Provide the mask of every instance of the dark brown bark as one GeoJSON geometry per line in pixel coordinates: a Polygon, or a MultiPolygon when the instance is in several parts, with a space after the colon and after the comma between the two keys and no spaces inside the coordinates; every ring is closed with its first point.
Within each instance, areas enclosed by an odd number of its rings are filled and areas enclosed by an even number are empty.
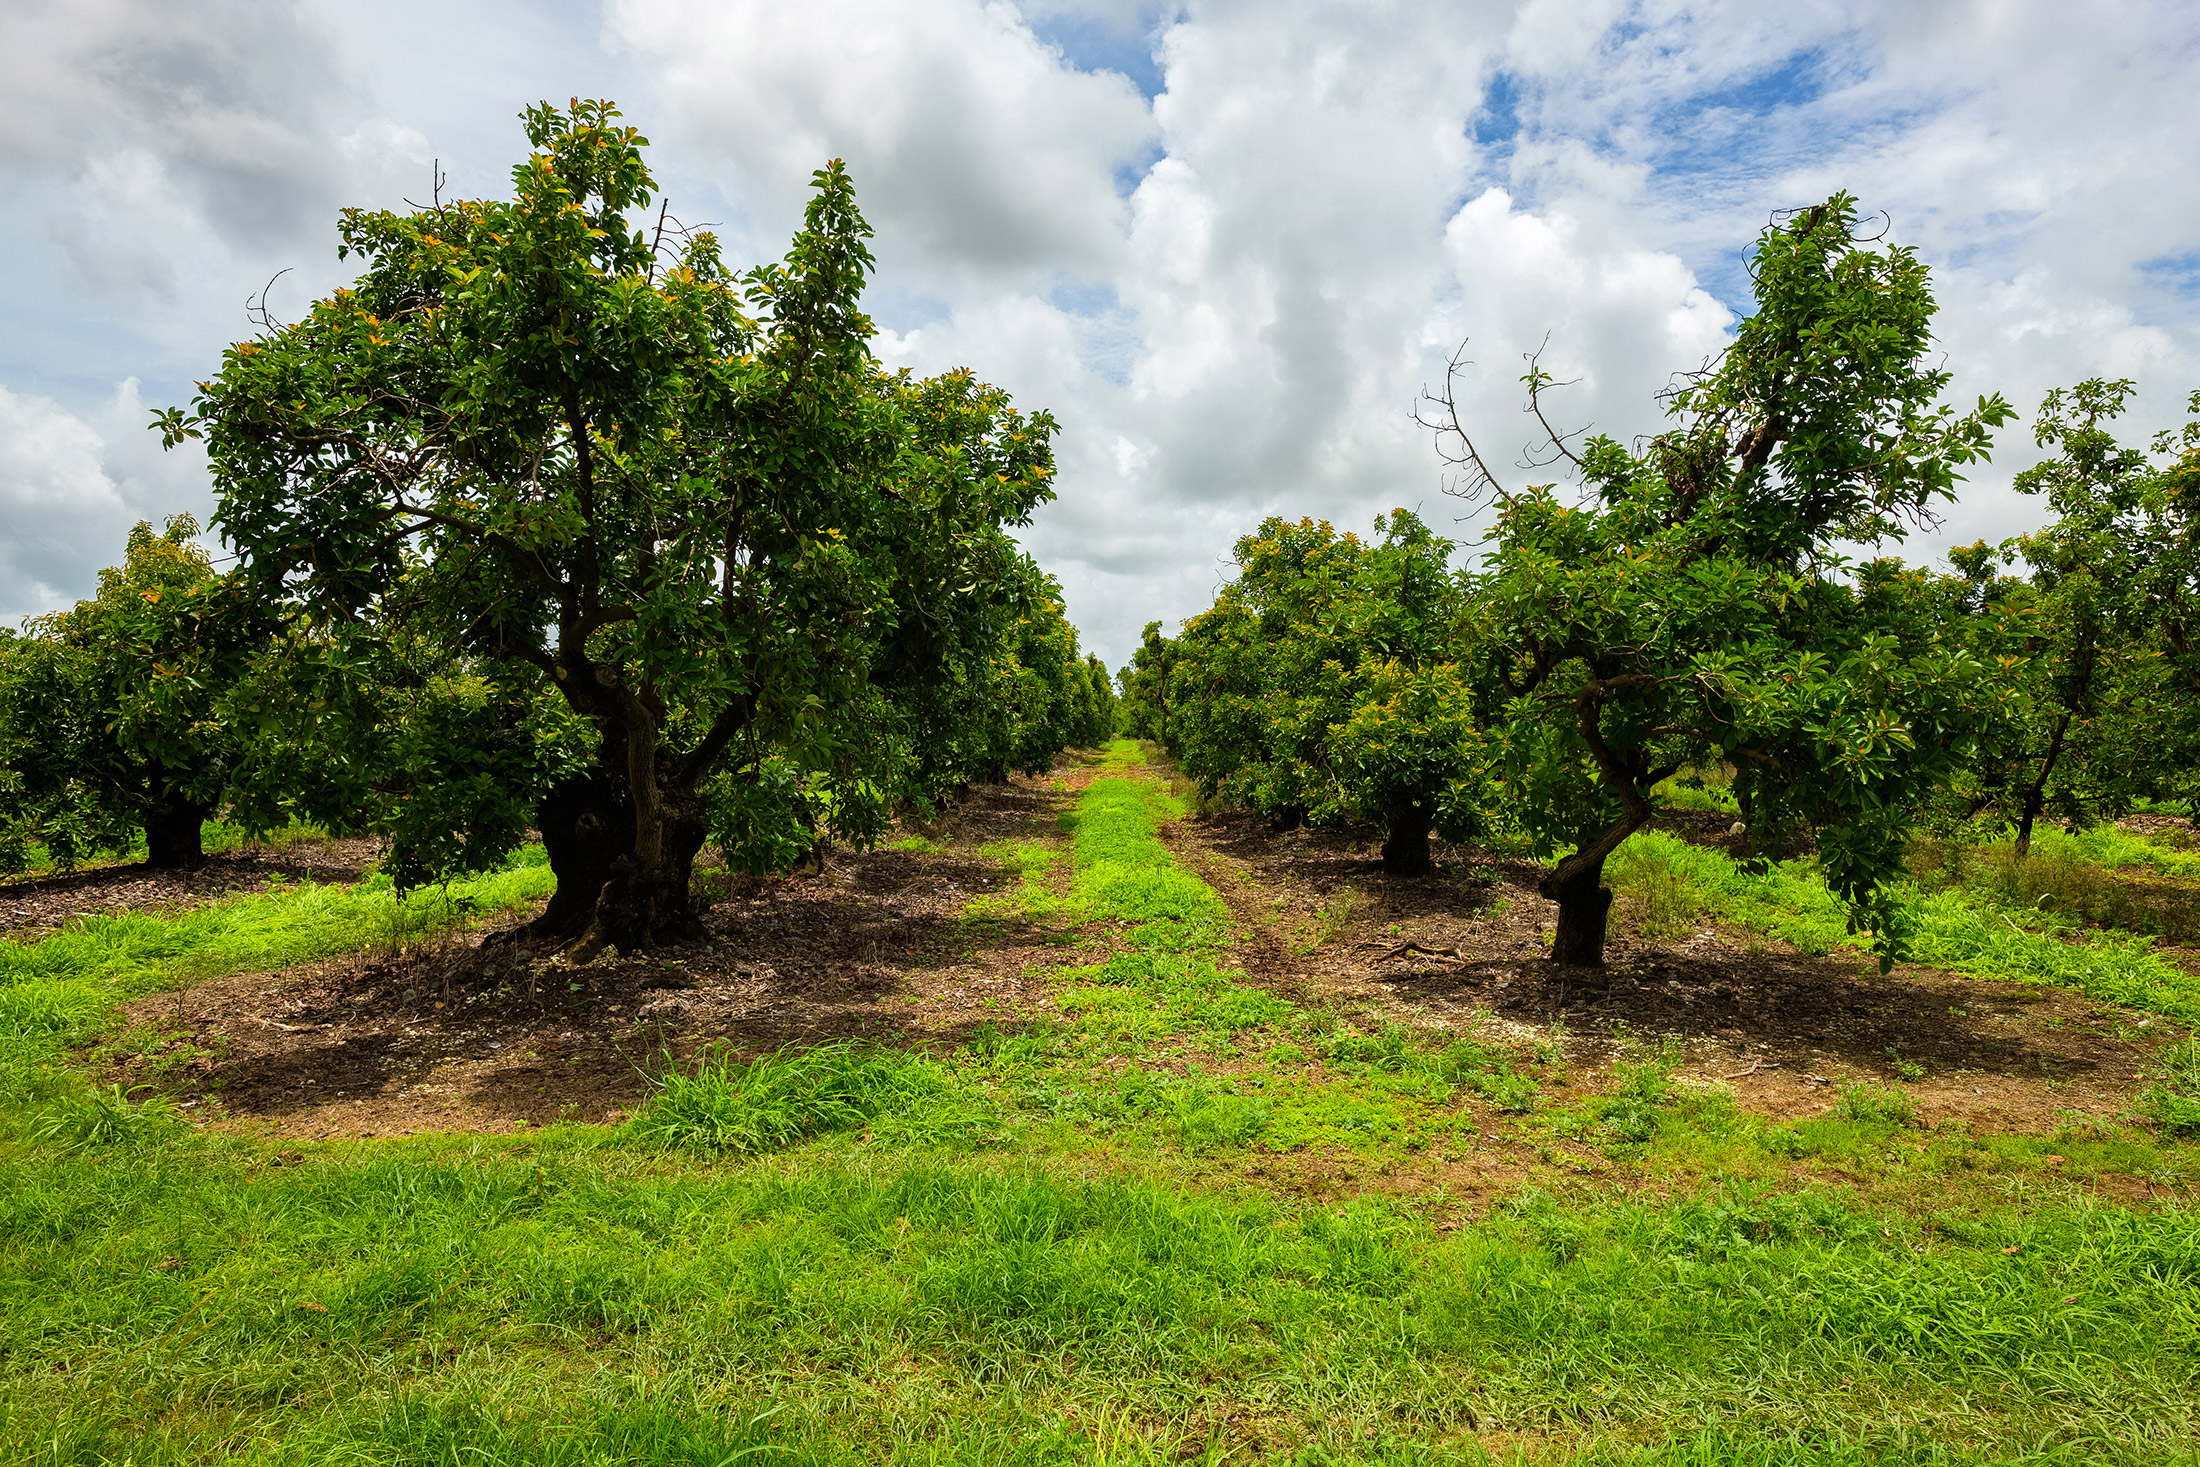
{"type": "Polygon", "coordinates": [[[1565,862],[1539,885],[1543,895],[1559,903],[1552,950],[1552,961],[1564,966],[1593,967],[1603,966],[1609,914],[1615,896],[1601,881],[1605,857],[1599,853],[1592,862],[1584,862],[1567,873],[1565,862]]]}
{"type": "Polygon", "coordinates": [[[610,946],[629,953],[705,937],[691,893],[693,863],[707,836],[707,823],[699,798],[684,793],[660,792],[657,799],[661,846],[655,871],[643,870],[635,851],[636,811],[625,782],[600,764],[594,772],[557,785],[538,806],[537,823],[558,886],[542,914],[512,934],[519,941],[556,943],[569,958],[584,962],[610,946]]]}
{"type": "Polygon", "coordinates": [[[193,801],[176,794],[172,794],[147,814],[144,825],[147,844],[146,866],[155,869],[193,869],[205,864],[202,824],[214,813],[212,806],[193,801]]]}
{"type": "Polygon", "coordinates": [[[1385,873],[1403,876],[1425,876],[1433,869],[1429,839],[1434,817],[1433,808],[1426,802],[1401,801],[1392,808],[1387,822],[1388,833],[1382,849],[1382,862],[1385,873]]]}
{"type": "Polygon", "coordinates": [[[1539,883],[1539,893],[1560,905],[1552,952],[1553,961],[1565,966],[1602,966],[1612,893],[1601,881],[1605,861],[1629,835],[1647,823],[1656,811],[1642,791],[1651,789],[1676,772],[1676,765],[1650,769],[1646,751],[1639,747],[1616,752],[1603,740],[1600,717],[1604,701],[1621,688],[1652,685],[1653,680],[1640,674],[1590,681],[1576,697],[1578,727],[1598,766],[1602,781],[1623,807],[1621,818],[1604,832],[1561,861],[1539,883]]]}

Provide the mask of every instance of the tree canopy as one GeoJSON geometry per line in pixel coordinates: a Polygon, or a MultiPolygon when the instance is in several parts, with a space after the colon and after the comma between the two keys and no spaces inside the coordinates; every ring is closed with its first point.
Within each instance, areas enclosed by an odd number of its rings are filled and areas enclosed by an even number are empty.
{"type": "MultiPolygon", "coordinates": [[[[303,320],[234,345],[192,406],[162,417],[168,437],[204,436],[220,496],[216,522],[260,596],[295,598],[311,617],[423,648],[511,728],[534,718],[543,739],[578,734],[578,767],[545,757],[511,762],[498,777],[418,781],[405,807],[400,857],[422,871],[485,858],[521,837],[510,807],[531,807],[559,887],[533,934],[560,938],[573,956],[697,934],[688,875],[706,838],[737,865],[768,866],[824,838],[873,839],[896,803],[965,772],[960,764],[915,777],[911,746],[988,711],[983,691],[959,704],[939,689],[988,677],[1044,589],[1003,533],[1052,496],[1051,417],[1025,414],[966,371],[924,380],[878,368],[859,297],[873,266],[850,178],[837,161],[817,172],[802,226],[783,262],[733,274],[710,234],[669,231],[642,154],[645,142],[606,102],[528,108],[529,157],[514,169],[511,198],[446,201],[404,212],[345,211],[342,253],[363,263],[356,282],[313,304],[303,320]],[[567,714],[563,734],[541,722],[544,694],[567,714]]],[[[449,751],[470,777],[484,772],[460,742],[421,735],[415,765],[449,751]]]]}
{"type": "Polygon", "coordinates": [[[2010,716],[1993,730],[1952,788],[1966,816],[1992,809],[2014,827],[2017,852],[2027,851],[2035,821],[2050,812],[2070,821],[2123,812],[2140,799],[2195,799],[2200,790],[2200,660],[2192,656],[2200,565],[2187,485],[2200,474],[2200,421],[2157,436],[2152,452],[2117,441],[2111,428],[2136,388],[2129,379],[2091,379],[2047,394],[2035,423],[2035,442],[2057,453],[2016,476],[2018,490],[2043,497],[2055,516],[2039,531],[1951,552],[1958,571],[1973,589],[1967,628],[2013,694],[2010,716]]]}
{"type": "MultiPolygon", "coordinates": [[[[1549,446],[1576,473],[1586,498],[1570,504],[1550,485],[1508,491],[1489,470],[1446,393],[1432,421],[1450,458],[1470,469],[1499,512],[1474,586],[1488,720],[1510,809],[1539,848],[1561,856],[1541,887],[1561,908],[1552,954],[1562,963],[1601,963],[1611,894],[1601,882],[1604,861],[1655,813],[1654,787],[1684,768],[1731,765],[1760,849],[1799,823],[1814,829],[1829,882],[1871,922],[1884,922],[1879,884],[1899,871],[1906,830],[1922,797],[1954,774],[1994,709],[1985,666],[1957,642],[1905,640],[1876,587],[1886,574],[1845,561],[1840,546],[1894,541],[1931,515],[2010,413],[1997,395],[1961,414],[1941,401],[1950,376],[1929,363],[1933,306],[1925,267],[1910,250],[1860,238],[1854,199],[1841,194],[1768,227],[1750,258],[1757,305],[1718,360],[1678,381],[1666,403],[1675,425],[1632,449],[1604,436],[1549,446]]],[[[1524,381],[1537,414],[1552,379],[1532,362],[1524,381]]]]}
{"type": "Polygon", "coordinates": [[[1457,838],[1480,825],[1484,806],[1469,690],[1458,661],[1462,582],[1447,564],[1451,545],[1402,508],[1378,519],[1374,543],[1316,521],[1271,519],[1236,545],[1237,574],[1210,609],[1187,622],[1179,640],[1164,644],[1154,626],[1127,681],[1149,723],[1205,792],[1294,822],[1350,815],[1379,822],[1386,828],[1385,869],[1414,876],[1430,870],[1429,835],[1437,828],[1457,838]]]}

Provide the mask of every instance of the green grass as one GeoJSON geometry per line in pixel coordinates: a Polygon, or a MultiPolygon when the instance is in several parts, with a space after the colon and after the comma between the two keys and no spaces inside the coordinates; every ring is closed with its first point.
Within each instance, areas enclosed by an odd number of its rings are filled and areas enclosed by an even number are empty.
{"type": "MultiPolygon", "coordinates": [[[[2157,1012],[2190,1023],[2200,1023],[2200,978],[2161,957],[2145,936],[2095,929],[2080,932],[2072,920],[2047,911],[2003,906],[1961,887],[1929,892],[1903,887],[1908,958],[1969,976],[2072,988],[2093,998],[2157,1012]]],[[[1864,948],[1869,938],[1849,932],[1847,908],[1824,884],[1811,862],[1783,862],[1754,873],[1718,850],[1694,846],[1663,832],[1640,831],[1614,856],[1615,886],[1622,891],[1649,885],[1643,873],[1653,873],[1664,912],[1707,913],[1788,941],[1800,952],[1820,955],[1839,947],[1864,948]]]]}
{"type": "Polygon", "coordinates": [[[2189,1036],[2184,1040],[2166,1049],[2157,1057],[2160,1069],[2154,1081],[2139,1097],[2138,1109],[2158,1127],[2169,1134],[2200,1138],[2200,1036],[2189,1036]]]}
{"type": "Polygon", "coordinates": [[[936,1142],[953,1135],[978,1136],[990,1129],[991,1110],[981,1097],[970,1095],[957,1074],[927,1057],[905,1051],[838,1042],[803,1049],[784,1050],[742,1065],[722,1052],[708,1055],[692,1070],[665,1074],[647,1105],[625,1128],[626,1136],[663,1146],[705,1151],[758,1152],[781,1149],[816,1136],[879,1126],[901,1140],[920,1135],[936,1142]]]}
{"type": "Polygon", "coordinates": [[[2200,1220],[2187,1210],[2135,1213],[2076,1201],[1912,1221],[1833,1192],[1722,1185],[1669,1201],[1524,1193],[1486,1219],[1440,1234],[1405,1207],[1368,1201],[1331,1207],[1034,1165],[878,1151],[849,1136],[787,1157],[710,1164],[613,1146],[577,1130],[520,1141],[320,1147],[299,1166],[271,1170],[254,1147],[204,1143],[70,1160],[0,1151],[0,1460],[21,1461],[720,1462],[846,1462],[1159,1461],[1203,1451],[1337,1464],[1475,1460],[1483,1435],[1525,1434],[1538,1460],[1885,1461],[2173,1461],[2192,1441],[2200,1315],[2200,1220]]]}
{"type": "Polygon", "coordinates": [[[398,894],[383,877],[348,886],[302,882],[169,914],[137,912],[82,917],[34,941],[0,942],[0,1096],[20,1093],[39,1068],[106,1027],[116,1006],[138,995],[221,974],[276,968],[382,944],[392,945],[479,918],[517,910],[548,894],[555,882],[540,847],[528,847],[502,870],[465,881],[398,894]]]}

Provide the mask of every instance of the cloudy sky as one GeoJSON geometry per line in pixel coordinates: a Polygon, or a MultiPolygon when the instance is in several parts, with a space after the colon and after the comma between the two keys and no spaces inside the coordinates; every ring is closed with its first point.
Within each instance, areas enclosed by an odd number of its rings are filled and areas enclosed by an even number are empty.
{"type": "MultiPolygon", "coordinates": [[[[1521,446],[1520,355],[1548,337],[1547,364],[1574,378],[1567,416],[1624,437],[1656,426],[1655,389],[1717,349],[1747,300],[1742,251],[1772,211],[1851,189],[1935,266],[1942,342],[1962,401],[1998,388],[2029,413],[2046,387],[2100,374],[2141,381],[2133,431],[2168,425],[2200,378],[2199,10],[2185,2],[1666,0],[1245,0],[1241,3],[1039,0],[0,0],[0,620],[50,610],[88,592],[135,520],[212,506],[203,462],[162,451],[144,425],[150,407],[180,402],[249,326],[245,301],[281,269],[269,304],[286,317],[345,277],[334,254],[336,209],[425,198],[436,158],[452,193],[500,193],[523,146],[515,114],[533,99],[608,95],[642,126],[677,216],[717,226],[737,264],[783,250],[814,166],[843,156],[878,235],[880,356],[927,371],[964,364],[1062,419],[1060,494],[1025,539],[1063,583],[1088,643],[1119,664],[1149,618],[1174,623],[1210,600],[1233,540],[1266,513],[1318,514],[1350,527],[1401,504],[1448,526],[1459,511],[1412,407],[1467,339],[1466,407],[1504,461],[1521,446]]],[[[2005,487],[2032,455],[2014,430],[1940,532],[1909,552],[2027,528],[2038,510],[2005,487]]]]}

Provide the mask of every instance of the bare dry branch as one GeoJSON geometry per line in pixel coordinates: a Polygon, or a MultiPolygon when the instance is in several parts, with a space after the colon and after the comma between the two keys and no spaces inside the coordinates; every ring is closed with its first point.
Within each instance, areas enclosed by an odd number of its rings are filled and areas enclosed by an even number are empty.
{"type": "Polygon", "coordinates": [[[1459,372],[1471,363],[1465,356],[1465,342],[1447,362],[1445,382],[1440,393],[1424,389],[1414,411],[1415,422],[1434,434],[1438,453],[1447,465],[1466,472],[1463,488],[1456,481],[1443,484],[1443,493],[1476,502],[1486,490],[1502,503],[1510,504],[1513,497],[1490,470],[1461,419],[1455,384],[1459,372]]]}

